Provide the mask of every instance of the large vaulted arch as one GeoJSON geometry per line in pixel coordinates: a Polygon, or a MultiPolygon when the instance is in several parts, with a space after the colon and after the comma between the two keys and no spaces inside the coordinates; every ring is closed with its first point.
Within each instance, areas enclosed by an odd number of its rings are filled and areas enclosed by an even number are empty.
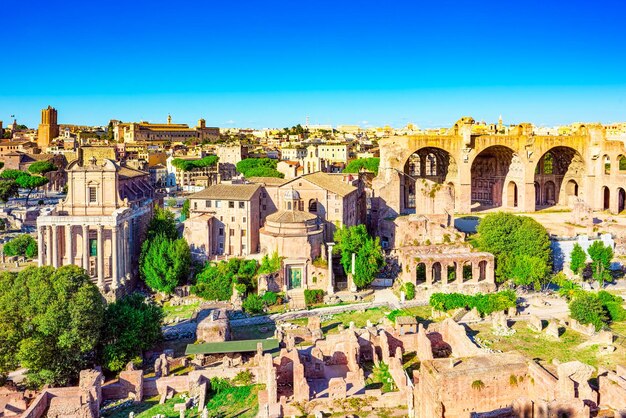
{"type": "Polygon", "coordinates": [[[584,172],[584,163],[580,154],[572,148],[563,146],[557,146],[544,153],[539,160],[535,168],[534,182],[535,184],[535,201],[538,209],[541,209],[558,205],[561,206],[567,206],[571,198],[580,196],[581,191],[580,186],[582,183],[584,172]]]}
{"type": "Polygon", "coordinates": [[[455,190],[453,180],[457,173],[457,166],[455,161],[449,153],[443,149],[432,147],[424,147],[411,154],[406,161],[401,178],[401,200],[404,213],[436,213],[436,209],[441,210],[442,208],[452,213],[454,209],[455,190]]]}
{"type": "Polygon", "coordinates": [[[489,147],[480,152],[472,162],[471,171],[471,191],[472,209],[481,210],[500,207],[516,208],[520,200],[518,183],[520,184],[523,177],[523,168],[518,156],[508,147],[498,145],[489,147]]]}

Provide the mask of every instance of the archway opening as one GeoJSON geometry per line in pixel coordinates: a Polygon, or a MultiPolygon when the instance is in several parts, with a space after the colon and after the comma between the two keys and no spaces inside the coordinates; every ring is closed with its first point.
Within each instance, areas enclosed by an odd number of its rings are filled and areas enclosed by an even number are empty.
{"type": "Polygon", "coordinates": [[[483,260],[479,262],[479,281],[484,281],[486,280],[487,272],[487,261],[483,260]]]}
{"type": "Polygon", "coordinates": [[[558,205],[565,206],[569,204],[569,197],[579,195],[579,185],[582,179],[584,172],[584,163],[580,154],[573,148],[562,146],[557,146],[546,152],[539,160],[535,168],[535,172],[534,181],[537,186],[535,188],[535,200],[537,208],[541,209],[558,205]]]}
{"type": "Polygon", "coordinates": [[[491,146],[482,151],[477,155],[472,163],[471,172],[471,193],[472,207],[479,211],[496,207],[501,207],[510,202],[503,200],[505,182],[509,173],[514,156],[514,152],[510,148],[502,146],[491,146]]]}
{"type": "Polygon", "coordinates": [[[618,188],[618,213],[622,213],[625,209],[626,203],[626,191],[622,188],[618,188]]]}
{"type": "Polygon", "coordinates": [[[450,283],[454,282],[456,279],[456,269],[457,267],[456,262],[451,263],[453,264],[448,265],[447,270],[447,282],[450,283]]]}
{"type": "Polygon", "coordinates": [[[513,208],[517,207],[518,205],[518,189],[516,183],[512,181],[510,181],[507,187],[507,206],[513,208]]]}
{"type": "Polygon", "coordinates": [[[425,263],[418,263],[416,267],[416,285],[418,285],[426,283],[426,267],[425,263]]]}
{"type": "Polygon", "coordinates": [[[471,262],[466,262],[463,266],[463,277],[462,282],[467,282],[472,281],[473,277],[473,271],[471,262]]]}
{"type": "Polygon", "coordinates": [[[571,196],[578,196],[579,192],[578,184],[577,182],[573,180],[569,180],[566,185],[566,193],[568,197],[571,196]]]}
{"type": "Polygon", "coordinates": [[[618,169],[618,171],[622,172],[626,172],[626,156],[622,155],[619,155],[617,159],[618,169]]]}
{"type": "Polygon", "coordinates": [[[608,187],[604,186],[603,187],[603,208],[604,210],[608,210],[610,207],[610,191],[608,187]]]}
{"type": "Polygon", "coordinates": [[[443,207],[450,212],[454,212],[454,183],[445,181],[456,174],[457,167],[455,162],[448,152],[442,149],[433,147],[424,147],[411,154],[405,163],[403,174],[401,178],[401,213],[416,213],[421,214],[440,213],[443,207]]]}
{"type": "Polygon", "coordinates": [[[442,280],[442,267],[440,263],[439,262],[435,262],[432,266],[432,279],[433,283],[440,283],[442,280]]]}
{"type": "Polygon", "coordinates": [[[609,156],[608,155],[604,155],[602,158],[604,174],[606,175],[610,175],[611,171],[611,161],[609,156]]]}

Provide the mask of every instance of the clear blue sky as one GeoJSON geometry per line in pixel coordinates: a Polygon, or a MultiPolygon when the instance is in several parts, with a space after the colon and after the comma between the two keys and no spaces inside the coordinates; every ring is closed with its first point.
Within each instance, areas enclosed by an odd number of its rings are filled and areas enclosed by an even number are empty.
{"type": "Polygon", "coordinates": [[[3,58],[0,67],[0,119],[8,123],[10,114],[16,114],[19,122],[37,125],[40,109],[50,104],[58,109],[60,123],[105,124],[109,119],[163,121],[170,112],[175,122],[194,123],[200,116],[215,126],[283,127],[303,122],[308,114],[311,123],[352,123],[401,126],[410,120],[424,127],[450,125],[461,116],[470,115],[479,120],[495,121],[501,113],[506,123],[529,121],[544,126],[581,120],[611,122],[626,119],[626,4],[625,0],[458,1],[436,0],[390,1],[190,1],[80,0],[49,1],[3,0],[0,39],[3,58]]]}

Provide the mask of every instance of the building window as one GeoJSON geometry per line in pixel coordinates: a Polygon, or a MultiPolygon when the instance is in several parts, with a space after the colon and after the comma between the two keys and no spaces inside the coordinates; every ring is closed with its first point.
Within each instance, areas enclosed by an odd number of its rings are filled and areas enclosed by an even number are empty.
{"type": "Polygon", "coordinates": [[[194,210],[197,210],[198,208],[198,203],[196,202],[194,202],[194,210]]]}
{"type": "Polygon", "coordinates": [[[242,220],[243,223],[246,223],[246,217],[243,217],[242,220]]]}
{"type": "Polygon", "coordinates": [[[221,226],[219,229],[218,235],[221,236],[225,235],[224,234],[224,230],[221,226]]]}
{"type": "Polygon", "coordinates": [[[267,206],[266,205],[262,205],[262,210],[265,211],[267,210],[267,206]]]}
{"type": "Polygon", "coordinates": [[[205,207],[207,208],[211,208],[212,204],[211,205],[212,201],[210,200],[206,200],[205,203],[205,207]]]}
{"type": "Polygon", "coordinates": [[[89,189],[89,201],[90,203],[94,203],[97,202],[97,188],[93,186],[90,186],[89,189]]]}
{"type": "Polygon", "coordinates": [[[245,202],[241,201],[240,203],[239,201],[239,209],[244,209],[245,205],[245,202]]]}
{"type": "Polygon", "coordinates": [[[235,221],[235,217],[231,217],[231,222],[234,223],[235,221]]]}
{"type": "Polygon", "coordinates": [[[229,201],[229,208],[235,208],[235,205],[233,201],[229,201]]]}
{"type": "Polygon", "coordinates": [[[246,231],[247,230],[243,229],[241,231],[241,236],[244,237],[246,236],[246,231]]]}
{"type": "Polygon", "coordinates": [[[215,202],[215,206],[216,208],[220,208],[221,206],[221,202],[220,200],[216,200],[215,202]]]}
{"type": "Polygon", "coordinates": [[[235,230],[233,229],[229,229],[229,236],[234,237],[235,235],[235,230]]]}

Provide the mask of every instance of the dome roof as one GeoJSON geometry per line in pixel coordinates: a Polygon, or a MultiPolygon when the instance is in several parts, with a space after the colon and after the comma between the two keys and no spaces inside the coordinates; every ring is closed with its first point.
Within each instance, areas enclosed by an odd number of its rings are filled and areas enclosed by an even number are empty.
{"type": "Polygon", "coordinates": [[[300,199],[300,195],[299,194],[296,190],[292,189],[289,189],[284,192],[284,199],[287,200],[298,200],[300,199]]]}

